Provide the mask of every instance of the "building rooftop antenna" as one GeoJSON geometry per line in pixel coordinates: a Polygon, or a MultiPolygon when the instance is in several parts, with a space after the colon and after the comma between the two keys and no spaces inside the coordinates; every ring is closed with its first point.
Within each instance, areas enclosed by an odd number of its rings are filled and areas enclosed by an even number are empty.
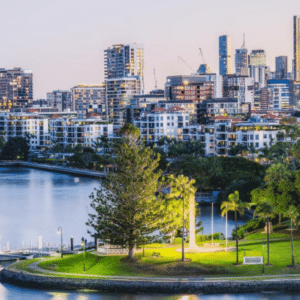
{"type": "Polygon", "coordinates": [[[241,49],[245,49],[245,33],[243,33],[243,44],[241,48],[241,49]]]}

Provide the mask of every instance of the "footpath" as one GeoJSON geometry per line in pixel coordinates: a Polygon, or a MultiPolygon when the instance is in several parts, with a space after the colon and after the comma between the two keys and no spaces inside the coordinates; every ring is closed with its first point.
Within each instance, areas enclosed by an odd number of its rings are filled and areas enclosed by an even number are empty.
{"type": "Polygon", "coordinates": [[[116,291],[134,293],[199,293],[209,294],[224,293],[245,293],[269,291],[300,291],[300,274],[294,275],[275,275],[242,277],[150,277],[128,276],[113,276],[84,274],[64,273],[44,269],[38,266],[38,262],[33,262],[27,266],[28,271],[23,271],[11,269],[3,269],[1,272],[1,281],[29,287],[47,289],[65,289],[69,290],[86,289],[106,291],[116,291]]]}

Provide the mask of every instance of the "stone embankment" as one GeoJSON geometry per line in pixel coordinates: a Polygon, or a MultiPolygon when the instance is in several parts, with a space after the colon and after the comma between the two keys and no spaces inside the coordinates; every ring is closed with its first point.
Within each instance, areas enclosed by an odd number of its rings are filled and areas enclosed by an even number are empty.
{"type": "Polygon", "coordinates": [[[300,291],[300,278],[277,278],[249,280],[231,280],[225,278],[221,280],[209,280],[202,278],[158,278],[136,277],[125,277],[103,276],[97,279],[89,278],[78,278],[56,277],[49,275],[43,275],[33,274],[4,269],[1,272],[1,281],[28,287],[48,289],[64,289],[72,290],[85,289],[107,291],[135,293],[178,293],[197,294],[202,293],[207,294],[230,293],[254,293],[265,291],[300,291]]]}
{"type": "Polygon", "coordinates": [[[0,167],[8,167],[12,166],[17,167],[25,167],[43,170],[54,172],[64,173],[73,175],[84,176],[95,178],[101,178],[106,176],[106,173],[97,171],[88,170],[63,166],[50,165],[46,164],[17,161],[5,161],[1,162],[0,163],[0,167]]]}

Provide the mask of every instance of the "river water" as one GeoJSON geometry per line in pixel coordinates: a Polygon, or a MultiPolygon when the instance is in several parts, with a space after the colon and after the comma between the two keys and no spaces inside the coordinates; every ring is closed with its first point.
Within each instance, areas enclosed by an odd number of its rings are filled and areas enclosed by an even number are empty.
{"type": "MultiPolygon", "coordinates": [[[[89,206],[90,201],[89,196],[94,189],[99,186],[99,181],[93,179],[57,173],[24,168],[0,168],[0,241],[2,250],[26,247],[37,247],[38,235],[42,236],[44,246],[60,246],[60,237],[57,233],[58,227],[62,227],[64,244],[70,244],[70,237],[74,236],[74,244],[79,244],[82,236],[92,241],[87,232],[86,222],[88,217],[88,212],[92,212],[89,206]]],[[[271,300],[280,299],[285,300],[300,299],[300,294],[274,293],[269,293],[238,295],[133,295],[84,292],[68,292],[58,291],[52,292],[21,288],[6,284],[0,284],[0,300],[16,300],[20,299],[31,300],[45,299],[62,300],[92,300],[96,299],[143,300],[154,300],[158,299],[175,300],[192,300],[197,299],[204,300],[208,299],[229,300],[249,300],[256,299],[271,300]]],[[[204,233],[211,234],[211,205],[201,207],[201,219],[204,226],[204,233]]],[[[214,206],[214,231],[220,231],[225,233],[225,220],[221,217],[218,209],[214,206]]],[[[229,218],[228,230],[230,234],[234,226],[234,220],[229,218]]],[[[238,222],[241,224],[245,222],[246,216],[238,222]]]]}

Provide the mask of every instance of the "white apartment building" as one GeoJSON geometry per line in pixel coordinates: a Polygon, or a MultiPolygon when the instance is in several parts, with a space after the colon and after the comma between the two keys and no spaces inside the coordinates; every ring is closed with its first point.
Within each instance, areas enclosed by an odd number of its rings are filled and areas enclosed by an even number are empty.
{"type": "Polygon", "coordinates": [[[206,156],[227,155],[230,148],[235,145],[239,144],[246,145],[249,149],[251,145],[257,150],[274,144],[277,140],[277,134],[279,130],[279,120],[268,120],[257,117],[253,118],[246,122],[241,122],[241,120],[235,118],[231,119],[228,117],[219,116],[215,118],[215,123],[207,126],[201,125],[190,126],[183,128],[183,140],[185,141],[195,139],[199,140],[203,142],[206,156]]]}
{"type": "Polygon", "coordinates": [[[141,137],[145,139],[145,141],[150,142],[157,142],[160,138],[165,136],[170,138],[174,138],[178,140],[182,140],[182,128],[189,125],[189,114],[183,109],[176,106],[172,106],[169,110],[159,107],[156,108],[149,113],[143,113],[139,119],[134,120],[134,126],[140,129],[141,133],[141,137]]]}
{"type": "Polygon", "coordinates": [[[69,118],[59,118],[55,119],[51,119],[49,123],[50,123],[50,139],[51,145],[59,144],[63,147],[70,145],[73,147],[80,144],[84,147],[94,147],[94,143],[102,136],[113,137],[113,125],[109,123],[101,121],[100,119],[91,119],[69,118]]]}
{"type": "Polygon", "coordinates": [[[48,122],[48,118],[34,114],[20,113],[14,113],[4,112],[0,114],[0,135],[4,138],[6,142],[12,137],[29,137],[30,150],[39,149],[50,146],[48,122]]]}
{"type": "Polygon", "coordinates": [[[56,108],[58,111],[59,112],[66,111],[70,111],[71,109],[71,95],[70,91],[66,90],[55,90],[55,91],[47,93],[47,101],[50,107],[56,108]]]}

